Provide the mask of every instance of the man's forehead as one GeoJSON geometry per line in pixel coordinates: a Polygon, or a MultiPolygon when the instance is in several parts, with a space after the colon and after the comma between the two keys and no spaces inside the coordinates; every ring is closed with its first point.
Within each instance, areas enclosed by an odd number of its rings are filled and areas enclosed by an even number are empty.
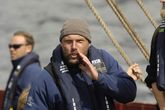
{"type": "Polygon", "coordinates": [[[79,35],[67,35],[62,39],[85,39],[83,36],[79,35]]]}
{"type": "Polygon", "coordinates": [[[11,38],[11,42],[13,42],[24,43],[26,41],[24,37],[20,35],[16,35],[18,36],[14,36],[11,38]]]}
{"type": "Polygon", "coordinates": [[[160,2],[165,2],[165,0],[160,0],[160,2]]]}

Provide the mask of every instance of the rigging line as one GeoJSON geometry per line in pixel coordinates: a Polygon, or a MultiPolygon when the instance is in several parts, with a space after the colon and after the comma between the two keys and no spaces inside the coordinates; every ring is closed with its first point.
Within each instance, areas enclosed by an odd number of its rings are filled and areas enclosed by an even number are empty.
{"type": "Polygon", "coordinates": [[[137,34],[133,29],[129,23],[128,24],[128,20],[126,20],[126,18],[123,14],[119,8],[113,0],[106,0],[108,4],[109,5],[110,5],[114,12],[117,16],[123,25],[124,27],[130,35],[134,42],[136,43],[140,50],[143,54],[147,61],[149,60],[149,53],[145,46],[144,45],[144,44],[140,38],[137,34]]]}
{"type": "Polygon", "coordinates": [[[103,28],[106,33],[111,40],[114,45],[117,49],[126,62],[129,66],[133,63],[132,62],[126,54],[120,45],[115,38],[114,35],[113,36],[107,25],[103,20],[103,19],[96,10],[96,9],[93,5],[91,0],[86,0],[86,2],[88,6],[91,10],[94,15],[103,28]]]}
{"type": "MultiPolygon", "coordinates": [[[[129,66],[133,64],[133,63],[127,55],[122,48],[113,35],[107,25],[104,21],[102,17],[101,17],[96,9],[93,4],[91,0],[85,0],[88,6],[98,21],[101,25],[108,36],[111,40],[114,45],[117,49],[126,62],[129,66]]],[[[144,80],[144,78],[142,77],[140,78],[141,82],[145,83],[144,80]]]]}
{"type": "Polygon", "coordinates": [[[143,1],[144,0],[136,0],[136,1],[145,14],[155,28],[159,27],[158,26],[158,25],[151,15],[147,9],[148,8],[145,8],[143,1]]]}

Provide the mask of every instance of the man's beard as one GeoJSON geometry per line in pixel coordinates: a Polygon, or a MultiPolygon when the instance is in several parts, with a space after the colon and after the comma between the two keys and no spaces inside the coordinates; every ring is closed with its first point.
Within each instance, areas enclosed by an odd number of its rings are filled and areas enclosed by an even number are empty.
{"type": "Polygon", "coordinates": [[[77,59],[68,59],[68,63],[71,65],[78,65],[79,64],[79,60],[77,59]]]}
{"type": "Polygon", "coordinates": [[[64,58],[65,60],[65,62],[68,66],[75,67],[79,66],[80,62],[79,58],[77,58],[73,59],[68,56],[64,58]]]}

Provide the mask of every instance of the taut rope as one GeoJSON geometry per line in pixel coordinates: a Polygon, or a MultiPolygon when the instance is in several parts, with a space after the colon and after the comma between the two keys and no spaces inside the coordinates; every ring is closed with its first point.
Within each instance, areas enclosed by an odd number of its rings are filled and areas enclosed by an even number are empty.
{"type": "Polygon", "coordinates": [[[94,15],[103,28],[106,33],[111,40],[114,45],[117,49],[121,55],[125,60],[128,65],[130,66],[132,63],[132,62],[124,51],[119,44],[115,38],[112,34],[107,25],[103,20],[103,19],[99,14],[96,9],[93,5],[91,0],[86,0],[86,2],[88,6],[91,10],[94,15]]]}
{"type": "Polygon", "coordinates": [[[134,42],[136,43],[140,50],[143,54],[147,61],[149,60],[149,52],[146,47],[145,47],[143,42],[140,38],[138,34],[137,36],[137,34],[133,29],[133,28],[128,22],[128,21],[119,8],[114,1],[115,0],[106,0],[107,2],[111,7],[121,22],[127,31],[130,35],[134,42]]]}
{"type": "MultiPolygon", "coordinates": [[[[106,33],[111,40],[114,45],[117,49],[126,62],[129,66],[133,64],[133,63],[127,55],[122,48],[113,35],[109,29],[107,25],[104,21],[103,19],[99,14],[94,6],[92,2],[92,0],[85,0],[88,6],[91,10],[94,15],[103,28],[106,33]]],[[[141,82],[145,83],[143,77],[140,78],[141,82]]],[[[148,57],[149,59],[149,54],[148,57]]]]}
{"type": "Polygon", "coordinates": [[[157,28],[157,26],[158,26],[156,22],[151,15],[147,9],[146,9],[142,0],[136,0],[136,1],[145,14],[155,28],[157,28]]]}

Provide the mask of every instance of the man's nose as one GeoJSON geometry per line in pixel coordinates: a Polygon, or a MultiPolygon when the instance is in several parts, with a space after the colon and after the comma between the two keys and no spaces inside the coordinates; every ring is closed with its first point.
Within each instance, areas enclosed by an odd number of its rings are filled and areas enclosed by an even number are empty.
{"type": "Polygon", "coordinates": [[[73,41],[72,46],[73,49],[77,48],[76,47],[76,43],[77,42],[73,41]]]}
{"type": "Polygon", "coordinates": [[[9,48],[9,51],[14,51],[14,50],[13,46],[12,48],[9,48]]]}

